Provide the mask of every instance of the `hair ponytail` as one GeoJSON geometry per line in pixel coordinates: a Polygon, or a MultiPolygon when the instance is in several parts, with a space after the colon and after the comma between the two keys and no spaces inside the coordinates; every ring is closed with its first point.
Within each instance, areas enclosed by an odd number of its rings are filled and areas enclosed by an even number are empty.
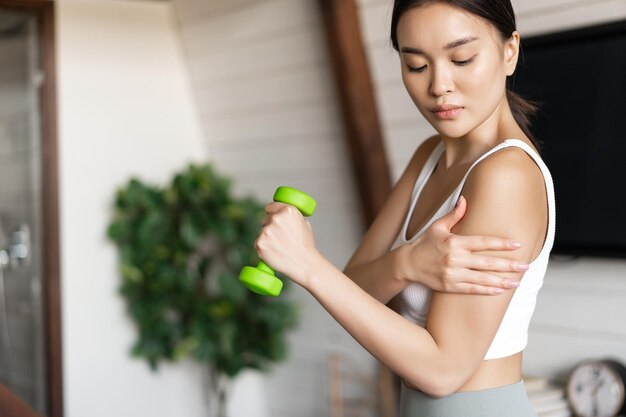
{"type": "Polygon", "coordinates": [[[543,142],[536,139],[530,130],[531,123],[530,119],[535,115],[540,108],[540,102],[530,100],[525,98],[506,87],[506,94],[508,103],[514,118],[517,123],[523,131],[533,143],[539,151],[543,142]]]}

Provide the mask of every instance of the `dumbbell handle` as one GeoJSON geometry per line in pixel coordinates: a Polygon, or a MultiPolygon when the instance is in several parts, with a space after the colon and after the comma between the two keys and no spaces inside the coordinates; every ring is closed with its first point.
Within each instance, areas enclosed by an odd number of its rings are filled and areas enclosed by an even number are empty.
{"type": "MultiPolygon", "coordinates": [[[[261,260],[256,268],[248,266],[244,267],[239,276],[241,282],[251,290],[259,294],[276,296],[280,294],[283,284],[281,280],[276,277],[273,269],[261,260]]],[[[311,216],[315,210],[316,204],[315,200],[304,192],[291,187],[283,186],[277,188],[273,198],[274,201],[292,205],[297,208],[306,217],[311,216]]]]}

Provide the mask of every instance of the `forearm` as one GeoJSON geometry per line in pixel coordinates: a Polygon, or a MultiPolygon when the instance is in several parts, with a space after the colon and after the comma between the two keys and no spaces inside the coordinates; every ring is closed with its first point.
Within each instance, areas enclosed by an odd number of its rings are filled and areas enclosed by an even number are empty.
{"type": "Polygon", "coordinates": [[[353,338],[381,362],[409,384],[433,396],[444,395],[450,385],[450,379],[454,364],[452,358],[447,359],[427,330],[409,321],[385,306],[382,302],[371,295],[340,271],[320,254],[313,263],[316,267],[308,269],[307,276],[303,280],[305,287],[353,338]]]}
{"type": "Polygon", "coordinates": [[[396,248],[373,260],[359,265],[346,268],[343,273],[366,292],[377,300],[386,305],[392,298],[398,294],[408,285],[408,281],[403,278],[399,262],[400,256],[400,248],[396,248]]]}

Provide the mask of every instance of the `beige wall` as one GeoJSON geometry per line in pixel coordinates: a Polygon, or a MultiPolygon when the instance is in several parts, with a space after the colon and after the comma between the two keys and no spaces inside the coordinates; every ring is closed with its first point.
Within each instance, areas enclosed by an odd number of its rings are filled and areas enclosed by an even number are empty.
{"type": "Polygon", "coordinates": [[[57,4],[57,31],[61,260],[64,386],[65,416],[70,417],[88,417],[174,416],[205,417],[207,412],[204,404],[200,368],[191,362],[161,367],[159,373],[153,374],[145,362],[130,357],[129,352],[137,334],[118,292],[119,282],[116,247],[105,238],[106,227],[110,219],[115,190],[133,175],[160,185],[170,178],[171,173],[184,167],[187,162],[204,160],[208,155],[193,105],[184,60],[179,47],[170,4],[162,2],[137,2],[106,0],[59,0],[57,4]]]}

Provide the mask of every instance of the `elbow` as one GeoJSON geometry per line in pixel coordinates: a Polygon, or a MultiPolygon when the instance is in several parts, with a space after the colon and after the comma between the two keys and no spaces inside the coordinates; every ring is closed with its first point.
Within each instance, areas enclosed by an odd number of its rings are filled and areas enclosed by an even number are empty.
{"type": "Polygon", "coordinates": [[[456,392],[463,384],[461,381],[461,376],[453,370],[447,370],[431,374],[431,376],[426,378],[422,374],[418,379],[416,378],[411,380],[411,384],[405,383],[409,388],[420,387],[418,389],[428,396],[436,399],[448,396],[456,392]]]}
{"type": "Polygon", "coordinates": [[[456,391],[453,385],[447,381],[447,378],[442,378],[438,381],[434,381],[429,385],[428,389],[424,392],[431,397],[436,399],[449,396],[456,391]]]}
{"type": "Polygon", "coordinates": [[[436,399],[444,397],[452,393],[447,385],[441,383],[432,379],[424,382],[423,378],[417,383],[405,381],[404,382],[407,387],[413,390],[418,390],[430,397],[436,399]]]}
{"type": "Polygon", "coordinates": [[[469,362],[459,363],[457,362],[455,366],[451,367],[448,367],[447,371],[443,373],[436,390],[435,394],[441,397],[445,397],[457,392],[460,388],[466,384],[474,373],[476,372],[479,365],[471,366],[469,362]]]}
{"type": "Polygon", "coordinates": [[[403,380],[406,386],[411,389],[420,391],[432,398],[439,398],[446,397],[454,392],[459,388],[455,378],[452,378],[451,375],[445,372],[433,372],[428,376],[422,374],[409,378],[403,380]]]}

